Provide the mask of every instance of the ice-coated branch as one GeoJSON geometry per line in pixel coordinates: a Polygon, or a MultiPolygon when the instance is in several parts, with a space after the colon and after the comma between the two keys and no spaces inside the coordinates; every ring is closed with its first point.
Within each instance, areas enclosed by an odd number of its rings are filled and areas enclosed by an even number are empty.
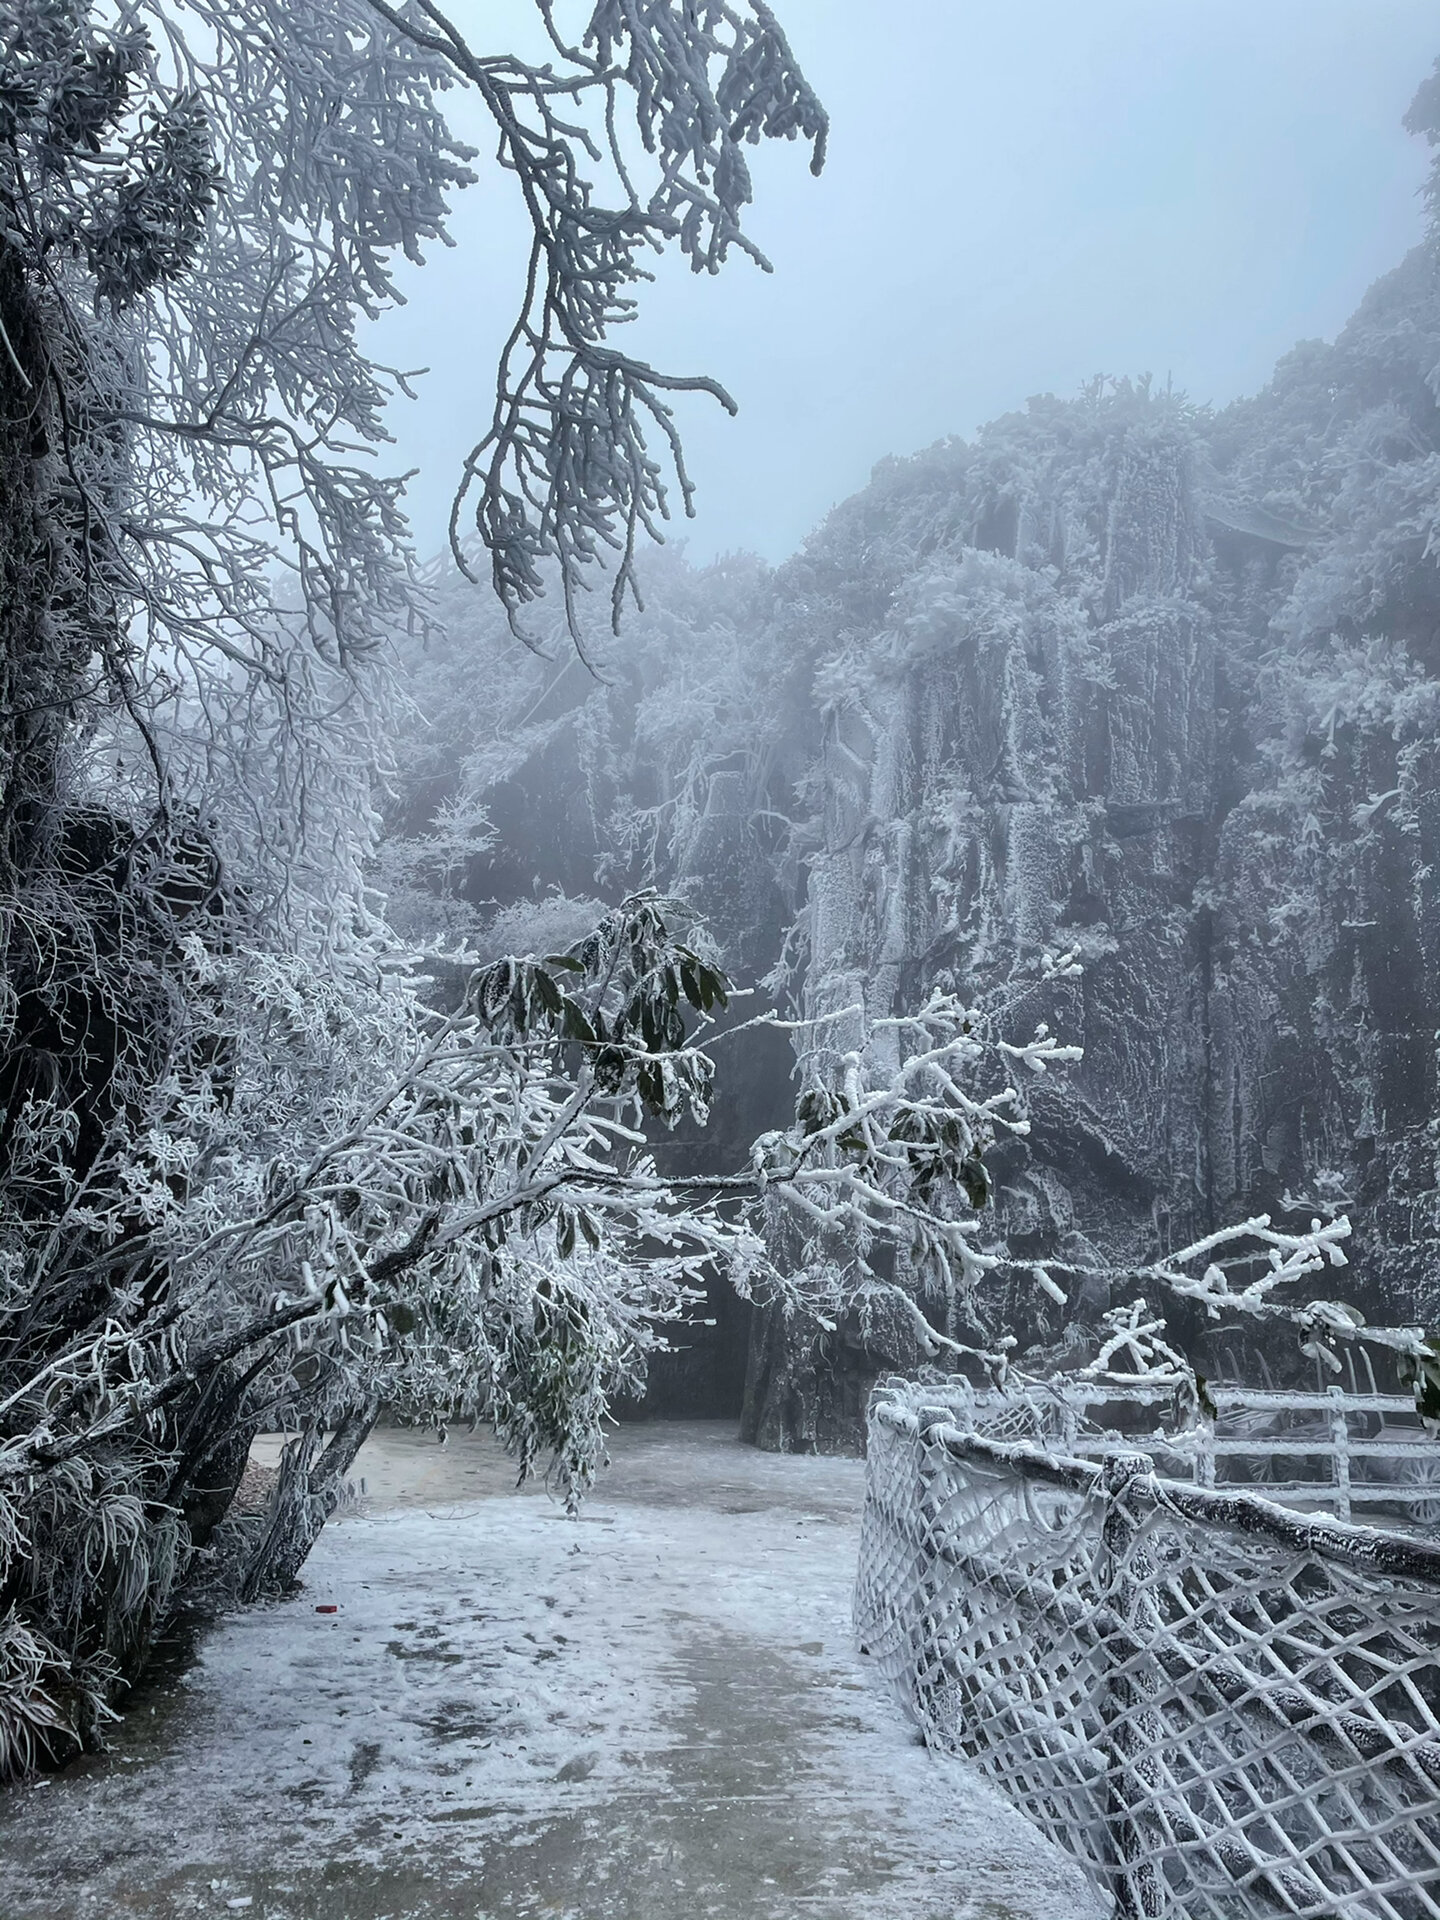
{"type": "Polygon", "coordinates": [[[665,373],[609,344],[611,330],[633,318],[646,254],[673,244],[697,271],[717,272],[734,248],[769,269],[741,224],[752,190],[742,148],[763,138],[804,138],[811,144],[813,172],[823,167],[828,119],[764,4],[677,6],[674,0],[601,0],[578,47],[561,37],[549,0],[539,4],[560,65],[481,57],[432,0],[401,7],[369,0],[393,31],[429,55],[444,57],[479,94],[497,131],[499,164],[514,175],[534,236],[523,300],[501,358],[492,423],[468,459],[452,513],[451,544],[462,571],[472,566],[462,535],[467,509],[489,555],[492,582],[516,629],[520,611],[544,593],[547,563],[557,565],[570,628],[578,641],[576,595],[591,568],[609,560],[613,620],[618,621],[626,592],[639,596],[633,564],[640,534],[659,540],[670,513],[667,464],[688,516],[694,497],[667,394],[706,393],[733,414],[736,404],[715,378],[665,373]],[[620,126],[628,101],[630,148],[620,126]],[[597,175],[608,166],[608,204],[597,175]]]}

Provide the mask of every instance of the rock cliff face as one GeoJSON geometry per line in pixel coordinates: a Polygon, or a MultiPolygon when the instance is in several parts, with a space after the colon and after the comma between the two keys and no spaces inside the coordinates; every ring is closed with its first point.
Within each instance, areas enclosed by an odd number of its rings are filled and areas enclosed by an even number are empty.
{"type": "MultiPolygon", "coordinates": [[[[1012,1246],[1125,1265],[1259,1210],[1294,1219],[1343,1203],[1357,1227],[1347,1293],[1373,1317],[1440,1318],[1435,1048],[1440,1017],[1440,793],[1435,722],[1440,691],[1439,297],[1433,256],[1422,250],[1375,290],[1336,345],[1298,349],[1259,399],[1211,417],[1145,388],[1111,387],[997,423],[971,448],[950,445],[890,469],[833,520],[811,555],[910,548],[878,622],[842,635],[816,676],[823,729],[812,778],[819,845],[809,859],[807,997],[816,1011],[862,998],[872,1018],[913,1006],[937,982],[976,998],[1019,991],[1045,951],[1077,950],[1084,978],[1024,995],[1015,1017],[1027,1032],[1037,1017],[1084,1047],[1084,1061],[1037,1104],[1034,1138],[996,1165],[999,1222],[1012,1246]]],[[[789,1385],[772,1366],[751,1421],[799,1444],[842,1440],[854,1394],[814,1392],[803,1361],[789,1385]]],[[[1001,1310],[1023,1338],[1048,1347],[1064,1337],[1059,1314],[1017,1294],[1001,1310]]],[[[1295,1366],[1288,1351],[1245,1354],[1229,1328],[1204,1340],[1205,1368],[1295,1366]]],[[[852,1371],[914,1362],[902,1352],[851,1355],[852,1371]]],[[[1082,1318],[1104,1307],[1090,1287],[1082,1318]]]]}
{"type": "MultiPolygon", "coordinates": [[[[1440,1319],[1435,1046],[1440,1012],[1440,300],[1435,252],[1423,248],[1375,288],[1337,343],[1297,348],[1258,398],[1211,415],[1146,385],[1102,383],[1070,403],[1041,398],[978,436],[883,466],[786,567],[656,568],[648,613],[610,658],[605,683],[516,672],[507,740],[444,790],[517,825],[534,891],[661,881],[706,906],[732,966],[815,1013],[861,1003],[871,1019],[910,1008],[935,984],[1010,1001],[1026,1034],[1039,1018],[1084,1047],[1084,1062],[1036,1103],[1034,1136],[995,1164],[997,1224],[1017,1247],[1124,1265],[1255,1211],[1307,1219],[1319,1204],[1348,1206],[1357,1232],[1347,1294],[1371,1314],[1440,1319]],[[1069,948],[1084,960],[1079,981],[1041,985],[1040,956],[1069,948]]],[[[842,1328],[822,1342],[763,1315],[753,1329],[745,1429],[776,1447],[852,1444],[865,1385],[881,1368],[915,1364],[912,1336],[842,1328]]],[[[789,1101],[778,1061],[755,1059],[717,1142],[730,1158],[789,1101]]],[[[472,902],[519,897],[510,850],[470,856],[462,890],[472,902]]],[[[1021,1296],[999,1304],[1026,1344],[1070,1341],[1058,1311],[1021,1296]]],[[[1225,1330],[1209,1334],[1208,1366],[1236,1364],[1237,1350],[1225,1330]]],[[[1106,1301],[1088,1286],[1070,1316],[1093,1320],[1106,1301]]],[[[1271,1352],[1246,1363],[1284,1369],[1294,1357],[1271,1352]]]]}

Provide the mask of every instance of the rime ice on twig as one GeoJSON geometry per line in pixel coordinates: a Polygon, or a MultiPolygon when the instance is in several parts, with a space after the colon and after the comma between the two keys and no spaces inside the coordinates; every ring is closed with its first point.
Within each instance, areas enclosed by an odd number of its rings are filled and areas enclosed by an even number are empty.
{"type": "Polygon", "coordinates": [[[717,272],[734,248],[768,271],[768,263],[740,225],[752,191],[743,148],[764,138],[804,138],[811,143],[813,172],[823,165],[828,122],[767,6],[711,0],[680,10],[673,0],[600,0],[579,46],[562,38],[550,0],[540,4],[558,65],[479,57],[431,0],[400,9],[370,0],[395,31],[451,65],[476,88],[495,125],[500,164],[515,175],[534,234],[524,298],[503,354],[491,427],[469,457],[451,518],[451,544],[462,571],[471,565],[460,534],[469,495],[495,587],[512,620],[545,591],[545,563],[557,562],[571,631],[578,640],[574,598],[587,569],[612,556],[612,617],[617,623],[626,592],[639,596],[633,563],[640,533],[659,539],[670,510],[663,463],[668,459],[687,515],[694,496],[667,393],[707,393],[733,414],[736,404],[715,379],[662,372],[609,345],[610,330],[634,317],[644,254],[674,244],[697,271],[717,272]],[[601,205],[593,173],[607,166],[615,205],[601,205]]]}

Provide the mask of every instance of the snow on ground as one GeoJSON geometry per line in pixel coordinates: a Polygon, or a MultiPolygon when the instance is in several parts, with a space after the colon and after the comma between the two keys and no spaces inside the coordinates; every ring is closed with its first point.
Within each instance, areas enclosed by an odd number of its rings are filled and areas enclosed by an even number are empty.
{"type": "Polygon", "coordinates": [[[739,1446],[726,1426],[688,1422],[622,1429],[600,1489],[576,1522],[541,1490],[515,1494],[510,1464],[483,1438],[378,1434],[356,1464],[368,1490],[361,1515],[333,1523],[312,1556],[299,1594],[220,1622],[182,1672],[157,1681],[132,1708],[107,1757],[84,1760],[55,1780],[0,1795],[0,1912],[6,1920],[242,1914],[260,1920],[832,1920],[1097,1920],[1108,1910],[1070,1865],[967,1768],[924,1751],[854,1658],[848,1618],[864,1467],[857,1461],[767,1456],[739,1446]]]}

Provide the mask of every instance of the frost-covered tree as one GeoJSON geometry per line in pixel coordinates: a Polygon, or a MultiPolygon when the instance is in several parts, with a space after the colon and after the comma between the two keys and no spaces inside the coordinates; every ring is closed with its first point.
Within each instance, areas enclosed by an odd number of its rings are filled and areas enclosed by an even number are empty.
{"type": "Polygon", "coordinates": [[[406,378],[367,355],[363,324],[395,299],[394,262],[443,239],[447,202],[474,158],[446,128],[446,89],[472,87],[488,111],[535,236],[490,422],[467,469],[503,603],[517,617],[552,566],[571,605],[582,570],[606,554],[623,593],[637,538],[667,514],[664,460],[680,460],[665,394],[715,384],[651,370],[612,346],[651,247],[673,245],[706,271],[743,249],[747,142],[802,134],[822,157],[825,122],[767,8],[645,0],[580,10],[572,34],[544,0],[545,63],[474,51],[428,0],[391,8],[373,0],[16,0],[0,27],[0,1773],[90,1740],[177,1595],[222,1572],[251,1590],[293,1573],[378,1402],[493,1414],[526,1461],[554,1449],[572,1486],[589,1471],[603,1390],[642,1356],[655,1315],[672,1312],[698,1247],[746,1266],[743,1237],[694,1207],[676,1229],[623,1113],[704,1101],[677,998],[713,1000],[714,980],[653,907],[638,902],[557,966],[476,973],[450,1012],[435,1013],[367,892],[378,722],[390,698],[382,639],[423,614],[396,480],[383,472],[384,407],[406,378]],[[298,1433],[269,1516],[248,1527],[227,1516],[253,1430],[278,1417],[298,1433]],[[583,1050],[586,1021],[611,1051],[602,1072],[583,1050]]]}

